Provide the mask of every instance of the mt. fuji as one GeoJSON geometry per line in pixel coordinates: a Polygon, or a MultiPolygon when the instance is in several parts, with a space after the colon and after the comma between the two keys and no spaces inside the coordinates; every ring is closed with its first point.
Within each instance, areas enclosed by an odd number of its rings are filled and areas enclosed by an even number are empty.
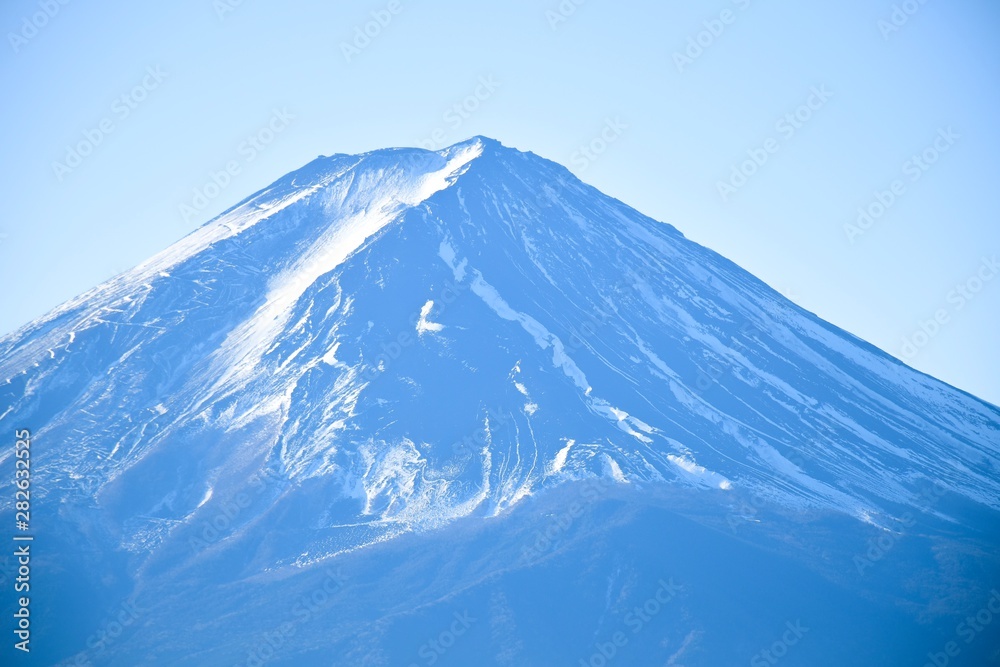
{"type": "MultiPolygon", "coordinates": [[[[155,665],[842,665],[1000,665],[1000,540],[1000,409],[925,375],[795,305],[734,264],[580,181],[560,165],[480,136],[443,150],[395,149],[318,158],[230,209],[155,257],[0,340],[0,426],[32,431],[33,613],[36,664],[155,665]]],[[[14,525],[13,494],[2,496],[4,525],[14,525]]],[[[0,450],[0,464],[13,471],[14,446],[0,450]]]]}

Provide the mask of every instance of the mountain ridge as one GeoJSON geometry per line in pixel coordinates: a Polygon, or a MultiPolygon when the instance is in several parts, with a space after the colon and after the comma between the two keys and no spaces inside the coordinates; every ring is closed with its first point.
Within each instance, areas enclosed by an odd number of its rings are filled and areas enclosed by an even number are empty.
{"type": "MultiPolygon", "coordinates": [[[[828,551],[827,525],[849,520],[852,544],[864,544],[863,535],[904,535],[917,516],[926,535],[962,551],[984,540],[1000,509],[1000,409],[919,372],[791,302],[732,262],[575,178],[559,164],[477,137],[440,151],[393,149],[315,159],[252,195],[147,261],[0,340],[0,425],[32,428],[35,444],[35,503],[58,539],[85,554],[68,576],[115,581],[123,589],[140,591],[163,623],[183,607],[171,587],[203,587],[221,609],[229,586],[248,594],[260,582],[309,580],[319,569],[369,551],[387,554],[404,537],[431,553],[440,531],[476,532],[523,537],[533,507],[564,513],[554,499],[602,483],[595,510],[631,540],[664,518],[632,505],[670,496],[713,511],[703,525],[761,539],[807,524],[828,551]],[[653,523],[630,526],[632,515],[653,523]]],[[[511,567],[486,558],[469,591],[511,567]]],[[[928,564],[912,581],[951,567],[920,552],[928,564]]],[[[152,636],[145,634],[120,655],[139,655],[152,636]]],[[[612,581],[623,556],[606,554],[612,581]]]]}
{"type": "MultiPolygon", "coordinates": [[[[264,306],[226,336],[239,343],[222,362],[222,377],[215,380],[215,386],[225,385],[242,368],[252,367],[260,361],[254,356],[278,336],[282,326],[280,321],[316,282],[378,236],[385,227],[435,205],[434,197],[450,199],[451,187],[461,194],[463,179],[474,180],[481,170],[487,173],[496,166],[488,161],[511,163],[518,160],[534,162],[535,156],[505,149],[497,141],[475,137],[437,153],[415,149],[395,149],[375,151],[358,156],[336,156],[325,159],[320,170],[313,162],[277,181],[205,225],[188,237],[135,269],[133,281],[160,278],[169,270],[217,244],[236,241],[247,230],[280,214],[283,209],[302,200],[309,201],[317,196],[324,200],[323,209],[334,223],[328,228],[337,232],[347,229],[346,239],[325,239],[320,233],[306,250],[316,258],[310,265],[299,260],[285,269],[291,288],[274,285],[281,276],[269,278],[264,306]],[[356,191],[355,178],[365,179],[368,172],[397,184],[381,204],[363,201],[360,209],[350,202],[357,191],[370,196],[372,180],[356,191]],[[417,171],[416,181],[407,180],[409,171],[417,171]],[[374,218],[369,215],[369,208],[376,210],[374,218]],[[423,170],[440,166],[440,171],[423,170]],[[336,191],[332,197],[328,191],[331,187],[336,191]],[[351,224],[359,225],[357,231],[351,229],[351,224]],[[312,171],[311,178],[302,178],[312,171]]],[[[523,314],[507,312],[511,309],[496,290],[479,273],[468,288],[482,299],[494,301],[494,311],[502,320],[517,321],[523,314]]],[[[567,183],[589,195],[598,192],[581,184],[563,167],[544,160],[543,165],[565,179],[542,183],[538,201],[560,202],[550,183],[565,188],[567,183]]],[[[637,213],[647,226],[687,243],[729,270],[743,271],[734,264],[687,240],[672,226],[652,221],[637,213]]],[[[93,300],[115,283],[116,278],[57,309],[33,325],[39,326],[82,302],[93,300]]],[[[842,336],[851,336],[785,300],[771,290],[771,295],[786,309],[797,311],[842,336]]],[[[610,222],[619,222],[634,211],[616,200],[609,202],[610,222]]],[[[583,389],[583,374],[568,357],[557,364],[583,389]]],[[[630,416],[619,419],[627,434],[630,428],[634,434],[650,426],[641,420],[629,425],[630,416]]],[[[456,251],[450,246],[449,232],[444,231],[438,254],[447,265],[445,255],[456,251]]],[[[546,336],[552,336],[552,344],[565,347],[565,343],[557,336],[543,330],[539,346],[546,347],[546,336]]],[[[675,249],[652,237],[647,237],[661,252],[676,253],[675,249]]],[[[256,265],[243,265],[244,270],[267,270],[266,255],[256,265]]],[[[644,285],[652,273],[647,267],[633,276],[644,285]]],[[[770,290],[765,284],[749,277],[754,291],[770,290]]],[[[599,412],[618,409],[600,402],[591,406],[599,412]]],[[[456,265],[448,265],[459,284],[463,278],[456,265]]],[[[136,294],[111,295],[127,304],[136,294]]],[[[650,359],[653,366],[664,366],[657,355],[651,354],[650,359]]],[[[538,263],[533,262],[547,281],[553,280],[538,263]]],[[[637,228],[639,237],[649,234],[649,229],[637,228]]],[[[878,350],[892,364],[904,365],[878,350]]],[[[698,465],[685,461],[681,465],[695,470],[698,465]]],[[[8,343],[21,336],[13,335],[4,337],[8,343]]],[[[434,301],[430,300],[424,304],[430,313],[434,301]]],[[[976,398],[985,408],[994,407],[976,398]]],[[[714,276],[705,273],[710,283],[714,276]]],[[[535,319],[529,326],[540,325],[535,319]]],[[[70,332],[69,339],[75,338],[75,332],[70,332]]],[[[103,307],[115,310],[106,302],[103,307]]],[[[54,346],[47,349],[53,355],[54,346]]]]}

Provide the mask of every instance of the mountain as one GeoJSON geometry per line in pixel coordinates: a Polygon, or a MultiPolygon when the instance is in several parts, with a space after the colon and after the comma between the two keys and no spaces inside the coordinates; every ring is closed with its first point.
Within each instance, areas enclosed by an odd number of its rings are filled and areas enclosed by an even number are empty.
{"type": "MultiPolygon", "coordinates": [[[[526,665],[921,664],[1000,664],[1000,623],[957,626],[1000,599],[1000,409],[933,379],[795,305],[734,264],[580,181],[559,165],[478,136],[439,152],[400,148],[318,158],[238,204],[155,257],[0,340],[0,427],[31,432],[33,657],[39,664],[342,665],[526,665]]],[[[14,525],[14,495],[0,499],[4,525],[14,525]]],[[[0,462],[13,478],[15,447],[0,452],[0,462]]],[[[4,615],[16,612],[11,596],[3,597],[4,615]]]]}

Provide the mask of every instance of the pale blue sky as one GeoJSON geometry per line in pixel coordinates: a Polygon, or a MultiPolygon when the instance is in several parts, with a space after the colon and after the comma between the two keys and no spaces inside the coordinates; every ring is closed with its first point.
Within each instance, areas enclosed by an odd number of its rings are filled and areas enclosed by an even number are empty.
{"type": "Polygon", "coordinates": [[[727,256],[824,318],[960,388],[1000,404],[1000,276],[982,264],[1000,252],[998,89],[1000,8],[987,0],[811,3],[716,0],[701,3],[587,0],[559,0],[343,2],[236,0],[191,0],[159,3],[10,0],[0,10],[4,135],[2,177],[5,204],[0,224],[0,280],[4,286],[0,333],[7,332],[163,248],[223,209],[318,155],[438,141],[448,145],[478,133],[564,163],[586,181],[727,256]],[[898,196],[882,217],[850,241],[844,227],[896,181],[898,196]],[[750,152],[768,160],[723,202],[718,186],[750,152]],[[71,170],[52,166],[102,125],[113,130],[71,170]],[[240,171],[208,202],[194,202],[194,192],[232,161],[240,171]],[[374,13],[386,23],[362,50],[344,50],[374,13]],[[950,129],[937,147],[949,149],[924,170],[909,161],[950,129]],[[916,11],[896,30],[886,31],[895,3],[916,11]],[[603,134],[613,140],[591,161],[578,150],[603,134]],[[705,47],[679,66],[676,55],[709,29],[700,38],[705,47]],[[270,125],[274,140],[256,149],[244,141],[270,125]],[[939,315],[934,336],[920,336],[920,324],[939,315]],[[781,120],[810,101],[795,124],[781,120]],[[195,215],[182,215],[181,205],[204,205],[195,215]],[[468,112],[451,108],[469,97],[468,112]],[[916,333],[918,349],[903,350],[916,333]],[[814,88],[831,94],[810,99],[814,88]],[[969,282],[966,297],[954,289],[969,282]]]}

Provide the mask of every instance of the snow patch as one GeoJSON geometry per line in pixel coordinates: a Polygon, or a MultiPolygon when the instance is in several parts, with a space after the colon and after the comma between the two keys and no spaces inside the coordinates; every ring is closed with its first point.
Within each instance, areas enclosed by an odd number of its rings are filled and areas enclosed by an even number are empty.
{"type": "Polygon", "coordinates": [[[486,282],[477,270],[476,275],[472,283],[472,291],[478,296],[498,315],[503,319],[518,322],[533,338],[536,344],[542,349],[554,348],[552,361],[554,366],[561,369],[574,383],[577,387],[589,394],[591,389],[584,374],[566,353],[562,341],[539,322],[527,314],[521,313],[510,307],[493,286],[486,282]]]}
{"type": "Polygon", "coordinates": [[[728,490],[732,488],[732,483],[722,475],[709,470],[704,467],[699,465],[692,459],[686,456],[679,456],[672,454],[668,454],[667,458],[672,463],[681,471],[688,480],[700,485],[710,486],[724,490],[728,490]]]}
{"type": "Polygon", "coordinates": [[[370,238],[408,209],[417,206],[437,192],[449,186],[483,150],[482,144],[476,142],[451,153],[443,152],[446,161],[443,167],[429,173],[414,173],[415,170],[361,175],[372,179],[373,184],[363,204],[345,198],[349,195],[338,191],[329,193],[329,214],[337,218],[314,244],[304,252],[298,262],[272,279],[263,305],[248,319],[227,337],[218,363],[224,370],[219,385],[240,378],[247,379],[257,369],[264,351],[270,348],[276,336],[284,329],[296,303],[319,278],[341,264],[370,238]]]}
{"type": "Polygon", "coordinates": [[[434,305],[434,300],[428,300],[421,308],[419,319],[416,325],[416,329],[419,334],[427,332],[438,332],[444,329],[444,325],[430,321],[428,317],[434,305]]]}
{"type": "Polygon", "coordinates": [[[213,488],[210,485],[207,489],[205,494],[202,499],[198,504],[195,509],[200,508],[206,504],[212,497],[214,492],[213,488]]]}
{"type": "Polygon", "coordinates": [[[456,264],[456,252],[453,246],[447,240],[443,240],[439,247],[439,255],[450,268],[456,281],[461,282],[464,278],[466,274],[466,267],[468,263],[467,257],[456,264]]]}
{"type": "Polygon", "coordinates": [[[610,477],[615,481],[619,483],[628,483],[628,482],[619,465],[609,454],[605,453],[602,456],[603,460],[605,475],[610,477]]]}
{"type": "Polygon", "coordinates": [[[569,453],[576,441],[572,439],[568,439],[565,446],[557,452],[551,466],[552,473],[559,473],[564,467],[569,453]]]}
{"type": "Polygon", "coordinates": [[[338,364],[338,360],[336,358],[336,353],[340,345],[339,341],[332,346],[322,358],[322,361],[326,364],[331,366],[335,366],[338,364]]]}

